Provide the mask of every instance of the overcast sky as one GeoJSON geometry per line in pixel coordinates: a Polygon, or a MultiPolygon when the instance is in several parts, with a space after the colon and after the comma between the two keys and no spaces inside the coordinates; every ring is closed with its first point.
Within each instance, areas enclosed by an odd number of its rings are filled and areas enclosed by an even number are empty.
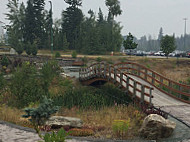
{"type": "MultiPolygon", "coordinates": [[[[138,38],[144,35],[150,35],[154,38],[157,38],[159,31],[160,27],[164,28],[163,29],[163,33],[172,35],[174,32],[176,36],[181,36],[184,32],[185,23],[183,18],[188,18],[187,23],[187,32],[189,35],[190,23],[190,0],[120,0],[121,3],[121,7],[123,11],[122,15],[118,16],[116,19],[123,27],[122,34],[125,35],[130,32],[138,38]]],[[[84,14],[87,15],[87,10],[91,9],[97,13],[100,6],[106,17],[108,11],[105,5],[105,0],[83,0],[83,4],[82,9],[84,14]]],[[[61,12],[67,6],[63,0],[52,0],[53,6],[53,10],[54,18],[60,18],[61,12]]],[[[5,17],[3,13],[7,12],[6,6],[7,0],[0,0],[0,21],[7,23],[9,22],[5,20],[5,17]]],[[[49,5],[48,0],[46,0],[46,9],[49,9],[49,5]]],[[[28,0],[19,0],[25,2],[28,0]]]]}

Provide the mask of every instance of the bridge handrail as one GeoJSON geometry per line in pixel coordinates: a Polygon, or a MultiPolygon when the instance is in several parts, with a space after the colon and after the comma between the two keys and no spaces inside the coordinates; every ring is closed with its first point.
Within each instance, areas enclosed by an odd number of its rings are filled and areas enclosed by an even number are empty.
{"type": "Polygon", "coordinates": [[[153,88],[149,86],[145,85],[142,84],[126,74],[121,70],[116,68],[112,65],[109,65],[104,62],[99,62],[101,63],[95,63],[85,68],[81,68],[79,72],[79,78],[81,81],[90,79],[97,76],[100,77],[106,78],[111,81],[111,80],[115,83],[119,83],[120,85],[120,87],[122,87],[126,88],[127,92],[128,92],[133,95],[133,98],[137,98],[141,100],[141,102],[143,102],[151,104],[152,102],[151,98],[152,99],[153,98],[152,93],[153,88]],[[146,97],[144,96],[149,97],[149,101],[146,101],[144,97],[146,97]],[[137,92],[140,92],[140,98],[138,95],[137,97],[137,92]],[[130,82],[134,82],[132,84],[128,83],[130,82]],[[140,89],[136,86],[139,85],[140,89]],[[129,89],[130,87],[132,90],[132,91],[129,89]],[[148,94],[147,92],[148,90],[148,94]]]}
{"type": "Polygon", "coordinates": [[[162,92],[174,98],[187,103],[190,103],[190,86],[188,85],[182,84],[167,78],[160,74],[142,65],[136,63],[128,62],[124,62],[122,63],[118,63],[113,65],[119,69],[128,71],[126,72],[126,73],[134,75],[144,80],[152,85],[158,89],[162,92]],[[132,71],[129,72],[129,70],[130,70],[132,71]],[[143,77],[142,75],[143,73],[143,77]]]}

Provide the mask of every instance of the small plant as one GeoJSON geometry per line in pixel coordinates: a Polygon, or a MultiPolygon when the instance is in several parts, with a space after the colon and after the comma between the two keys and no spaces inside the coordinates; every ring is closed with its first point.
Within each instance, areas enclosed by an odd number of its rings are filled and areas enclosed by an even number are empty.
{"type": "Polygon", "coordinates": [[[82,60],[84,63],[84,64],[88,63],[88,60],[86,56],[85,55],[82,59],[82,60]]]}
{"type": "Polygon", "coordinates": [[[126,120],[114,120],[112,127],[112,129],[116,137],[120,138],[124,138],[127,134],[128,129],[130,124],[130,119],[126,120]]]}
{"type": "Polygon", "coordinates": [[[97,57],[96,60],[97,62],[101,62],[102,60],[102,58],[101,57],[97,57]]]}
{"type": "Polygon", "coordinates": [[[26,45],[25,43],[25,50],[27,54],[27,55],[31,55],[32,45],[29,41],[26,45]]]}
{"type": "Polygon", "coordinates": [[[66,142],[67,137],[66,139],[66,137],[72,132],[67,132],[63,129],[60,129],[57,133],[53,132],[50,134],[51,133],[47,133],[43,136],[43,140],[46,142],[66,142]]]}
{"type": "Polygon", "coordinates": [[[6,68],[9,64],[9,61],[7,57],[8,56],[3,55],[1,63],[2,66],[6,66],[6,68]]]}
{"type": "MultiPolygon", "coordinates": [[[[31,122],[39,136],[39,137],[43,139],[43,136],[41,134],[38,126],[40,126],[44,125],[45,121],[49,119],[51,115],[57,112],[59,108],[57,106],[53,106],[53,101],[51,99],[47,99],[45,96],[41,104],[36,108],[27,108],[24,110],[26,114],[21,117],[28,118],[29,118],[30,123],[31,122]]],[[[49,142],[48,140],[47,142],[49,142]]]]}
{"type": "Polygon", "coordinates": [[[55,54],[55,58],[57,58],[61,57],[61,56],[60,52],[56,52],[55,54]]]}
{"type": "Polygon", "coordinates": [[[77,57],[77,53],[78,52],[74,51],[72,53],[72,58],[76,58],[77,57]]]}

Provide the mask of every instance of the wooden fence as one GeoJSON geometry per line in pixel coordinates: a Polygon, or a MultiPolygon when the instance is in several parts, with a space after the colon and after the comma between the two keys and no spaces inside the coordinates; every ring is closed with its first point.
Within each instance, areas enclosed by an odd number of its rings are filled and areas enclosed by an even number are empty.
{"type": "Polygon", "coordinates": [[[153,88],[149,86],[142,84],[138,81],[134,79],[128,75],[116,66],[105,64],[107,63],[100,62],[102,63],[97,63],[93,64],[90,66],[85,68],[81,68],[79,72],[79,80],[82,82],[87,82],[88,85],[94,81],[101,80],[101,79],[112,82],[113,83],[119,85],[119,87],[124,88],[128,94],[132,95],[132,98],[139,101],[143,104],[144,103],[151,105],[152,103],[152,97],[153,99],[152,92],[153,88]]]}
{"type": "Polygon", "coordinates": [[[142,79],[150,84],[155,87],[162,92],[180,101],[190,104],[190,86],[188,85],[182,84],[167,78],[160,74],[142,65],[140,65],[136,63],[128,62],[123,62],[125,63],[120,63],[113,65],[122,71],[127,74],[130,74],[138,77],[142,79]]]}

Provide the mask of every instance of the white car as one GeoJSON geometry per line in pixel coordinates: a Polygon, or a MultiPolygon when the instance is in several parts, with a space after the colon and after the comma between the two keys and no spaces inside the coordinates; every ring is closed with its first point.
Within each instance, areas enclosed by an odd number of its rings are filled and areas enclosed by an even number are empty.
{"type": "Polygon", "coordinates": [[[159,51],[153,54],[156,56],[165,56],[165,53],[163,51],[159,51]]]}

